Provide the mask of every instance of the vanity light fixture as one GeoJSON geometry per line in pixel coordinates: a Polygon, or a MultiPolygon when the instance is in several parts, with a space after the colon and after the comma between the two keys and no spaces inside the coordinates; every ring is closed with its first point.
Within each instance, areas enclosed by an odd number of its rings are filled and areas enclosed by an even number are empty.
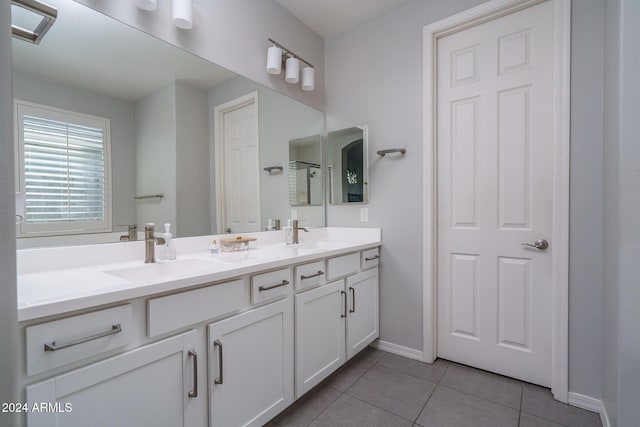
{"type": "Polygon", "coordinates": [[[175,26],[181,29],[191,29],[193,26],[193,0],[173,0],[173,12],[172,16],[173,22],[175,26]]]}
{"type": "Polygon", "coordinates": [[[296,84],[300,82],[300,62],[304,64],[302,71],[302,89],[306,91],[310,91],[314,90],[315,84],[315,71],[313,65],[285,47],[269,38],[269,42],[273,44],[268,50],[267,55],[267,72],[276,75],[280,74],[284,64],[285,68],[285,80],[289,83],[296,84]]]}
{"type": "Polygon", "coordinates": [[[148,11],[155,11],[157,7],[157,0],[135,0],[135,3],[138,8],[148,11]]]}

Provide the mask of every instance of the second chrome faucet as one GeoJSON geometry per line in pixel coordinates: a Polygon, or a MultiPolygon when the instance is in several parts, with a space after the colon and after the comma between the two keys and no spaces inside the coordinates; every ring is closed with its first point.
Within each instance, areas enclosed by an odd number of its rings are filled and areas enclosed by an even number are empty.
{"type": "Polygon", "coordinates": [[[155,263],[155,248],[156,244],[161,245],[165,245],[165,239],[161,237],[155,237],[155,223],[145,223],[145,263],[155,263]]]}

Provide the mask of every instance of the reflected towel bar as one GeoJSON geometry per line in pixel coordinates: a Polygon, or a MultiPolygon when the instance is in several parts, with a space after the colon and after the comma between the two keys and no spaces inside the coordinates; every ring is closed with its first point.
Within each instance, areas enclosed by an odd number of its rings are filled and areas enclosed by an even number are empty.
{"type": "Polygon", "coordinates": [[[274,171],[278,172],[279,171],[280,173],[283,172],[283,166],[270,166],[264,168],[264,171],[268,171],[266,172],[271,173],[274,171]]]}
{"type": "Polygon", "coordinates": [[[133,198],[137,200],[138,200],[154,198],[159,198],[161,199],[165,196],[162,194],[154,194],[156,195],[151,195],[137,196],[133,198]]]}
{"type": "Polygon", "coordinates": [[[377,154],[383,157],[387,154],[392,153],[399,153],[404,154],[406,153],[406,149],[402,148],[392,148],[394,149],[389,149],[381,150],[377,151],[377,154]]]}

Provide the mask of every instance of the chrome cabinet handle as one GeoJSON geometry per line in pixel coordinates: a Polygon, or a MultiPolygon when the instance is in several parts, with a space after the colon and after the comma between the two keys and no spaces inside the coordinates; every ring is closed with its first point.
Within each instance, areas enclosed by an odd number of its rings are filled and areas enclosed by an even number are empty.
{"type": "Polygon", "coordinates": [[[549,244],[547,240],[543,239],[539,239],[534,242],[534,244],[526,243],[521,243],[521,246],[525,246],[534,248],[540,250],[544,250],[548,248],[549,244]]]}
{"type": "Polygon", "coordinates": [[[283,280],[281,283],[269,286],[265,286],[263,285],[258,288],[259,291],[265,291],[288,285],[290,282],[287,280],[283,280]]]}
{"type": "Polygon", "coordinates": [[[196,398],[198,395],[198,356],[195,350],[193,349],[188,351],[188,356],[193,357],[193,390],[189,391],[188,396],[190,398],[196,398]]]}
{"type": "Polygon", "coordinates": [[[380,258],[380,256],[378,255],[376,255],[370,258],[366,257],[365,256],[365,261],[370,261],[375,260],[380,258]]]}
{"type": "Polygon", "coordinates": [[[214,380],[214,384],[223,384],[223,346],[220,340],[219,341],[218,339],[214,341],[214,347],[219,347],[219,377],[215,379],[214,380]]]}
{"type": "Polygon", "coordinates": [[[304,280],[313,278],[318,277],[324,275],[324,272],[319,270],[318,271],[318,272],[314,274],[308,276],[302,275],[300,276],[301,280],[304,280]]]}
{"type": "Polygon", "coordinates": [[[342,290],[341,293],[341,295],[343,299],[343,311],[341,314],[341,318],[346,318],[347,316],[347,299],[346,292],[342,290]]]}
{"type": "Polygon", "coordinates": [[[349,291],[351,292],[352,298],[352,307],[349,311],[350,313],[354,313],[355,311],[355,290],[353,287],[349,287],[349,291]]]}
{"type": "Polygon", "coordinates": [[[51,352],[66,348],[84,343],[98,339],[104,337],[116,334],[122,331],[121,324],[116,324],[112,325],[110,330],[87,337],[82,338],[75,340],[70,341],[62,344],[58,344],[54,341],[49,344],[45,343],[44,346],[44,352],[51,352]]]}

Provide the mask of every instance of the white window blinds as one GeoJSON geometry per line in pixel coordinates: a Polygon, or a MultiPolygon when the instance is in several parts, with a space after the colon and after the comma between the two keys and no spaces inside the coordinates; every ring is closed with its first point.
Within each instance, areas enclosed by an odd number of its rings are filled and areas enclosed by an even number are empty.
{"type": "Polygon", "coordinates": [[[52,234],[109,231],[109,157],[109,120],[40,106],[17,104],[19,138],[20,170],[20,187],[25,196],[25,215],[21,234],[52,234]]]}

